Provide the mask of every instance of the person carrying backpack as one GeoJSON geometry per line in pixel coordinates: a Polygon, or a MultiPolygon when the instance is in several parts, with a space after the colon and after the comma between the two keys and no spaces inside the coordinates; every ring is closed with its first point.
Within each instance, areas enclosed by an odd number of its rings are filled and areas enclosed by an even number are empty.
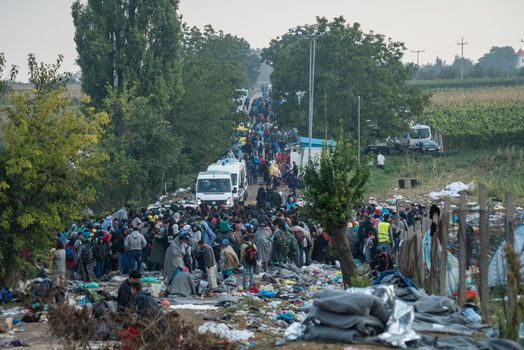
{"type": "Polygon", "coordinates": [[[248,236],[243,236],[243,243],[241,246],[240,254],[241,254],[240,260],[243,266],[242,279],[243,290],[246,290],[254,285],[255,281],[254,277],[254,273],[255,267],[257,263],[258,257],[256,245],[252,241],[248,236]],[[249,285],[248,282],[248,276],[249,278],[249,285]]]}

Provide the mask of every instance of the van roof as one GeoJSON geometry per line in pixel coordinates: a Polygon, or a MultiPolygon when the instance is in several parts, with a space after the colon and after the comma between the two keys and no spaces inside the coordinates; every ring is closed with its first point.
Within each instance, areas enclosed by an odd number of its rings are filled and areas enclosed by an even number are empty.
{"type": "Polygon", "coordinates": [[[205,171],[199,173],[198,177],[228,177],[229,179],[230,173],[226,171],[205,171]]]}

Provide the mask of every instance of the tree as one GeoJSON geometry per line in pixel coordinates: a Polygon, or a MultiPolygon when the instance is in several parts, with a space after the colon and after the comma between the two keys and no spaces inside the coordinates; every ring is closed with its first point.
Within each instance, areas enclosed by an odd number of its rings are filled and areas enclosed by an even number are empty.
{"type": "Polygon", "coordinates": [[[351,286],[351,278],[354,272],[354,266],[353,259],[347,238],[347,231],[348,223],[351,219],[352,210],[361,202],[363,195],[363,188],[369,176],[369,170],[367,166],[360,167],[350,145],[342,140],[339,140],[334,148],[324,147],[320,158],[314,158],[306,165],[304,178],[305,186],[304,196],[306,204],[305,209],[306,213],[320,224],[328,233],[333,240],[333,244],[336,249],[343,277],[344,286],[351,286]]]}
{"type": "Polygon", "coordinates": [[[0,182],[0,232],[2,239],[0,243],[0,280],[2,284],[18,280],[19,274],[30,270],[34,262],[48,254],[53,241],[53,230],[63,227],[66,222],[75,219],[80,219],[82,213],[95,198],[95,190],[93,184],[99,179],[100,171],[99,165],[106,157],[97,147],[109,116],[105,113],[95,113],[92,108],[88,108],[83,112],[69,108],[70,103],[63,95],[63,89],[58,86],[63,77],[57,73],[61,60],[54,65],[37,64],[35,57],[31,54],[28,61],[30,66],[30,81],[35,84],[33,91],[11,95],[11,106],[6,109],[6,119],[1,121],[0,182]]]}
{"type": "MultiPolygon", "coordinates": [[[[407,86],[405,82],[411,78],[411,70],[401,62],[405,48],[403,43],[392,41],[379,34],[363,32],[359,24],[348,25],[343,17],[339,17],[330,22],[324,18],[318,18],[316,23],[305,28],[308,33],[317,33],[319,37],[316,42],[315,109],[315,116],[323,115],[326,106],[328,121],[328,136],[333,136],[333,130],[340,126],[352,136],[356,136],[357,114],[357,95],[362,96],[362,119],[367,120],[391,134],[401,129],[405,129],[412,118],[422,113],[423,109],[430,101],[418,88],[407,86]],[[324,107],[325,96],[328,103],[324,107]]],[[[297,126],[303,134],[307,129],[307,103],[298,104],[297,93],[308,92],[309,50],[310,41],[302,28],[297,27],[290,30],[280,38],[272,40],[269,47],[263,50],[263,59],[274,68],[271,78],[274,97],[287,100],[283,105],[275,108],[285,126],[297,126]]],[[[314,133],[319,136],[324,134],[324,123],[314,123],[314,133]]],[[[364,136],[370,132],[364,129],[364,136]]]]}
{"type": "MultiPolygon", "coordinates": [[[[7,93],[8,89],[8,80],[4,80],[3,77],[4,71],[6,67],[6,60],[5,56],[3,52],[0,52],[0,97],[1,97],[7,93]]],[[[9,72],[9,81],[13,81],[18,73],[18,67],[14,65],[12,65],[9,72]]]]}
{"type": "Polygon", "coordinates": [[[148,97],[152,106],[165,118],[171,118],[183,92],[181,81],[181,62],[180,58],[182,33],[178,12],[178,0],[106,0],[89,0],[85,2],[76,0],[72,7],[72,14],[76,30],[75,34],[78,56],[78,63],[82,72],[82,90],[91,97],[95,106],[100,107],[109,93],[108,87],[121,90],[125,87],[135,88],[138,96],[148,97]]]}
{"type": "Polygon", "coordinates": [[[472,60],[467,58],[463,58],[457,55],[456,55],[454,59],[454,61],[451,66],[453,68],[454,72],[455,73],[453,78],[460,77],[460,73],[463,65],[464,72],[464,76],[470,76],[471,73],[474,65],[472,60]]]}
{"type": "Polygon", "coordinates": [[[227,146],[231,144],[235,124],[240,120],[241,116],[235,112],[236,105],[232,102],[237,95],[235,90],[240,87],[245,77],[243,62],[250,55],[249,45],[244,40],[231,35],[215,31],[211,26],[207,26],[202,30],[195,28],[185,28],[185,34],[183,56],[183,81],[185,92],[177,118],[174,124],[175,133],[184,140],[182,152],[187,158],[186,163],[189,167],[186,171],[191,174],[204,168],[223,154],[227,146]]]}
{"type": "Polygon", "coordinates": [[[125,86],[121,92],[110,88],[109,95],[105,100],[103,108],[111,115],[110,123],[107,127],[105,136],[101,142],[101,147],[110,155],[104,166],[104,176],[98,187],[100,194],[99,208],[113,208],[118,207],[130,201],[143,202],[157,196],[163,192],[165,184],[173,178],[175,166],[179,161],[181,141],[174,134],[170,122],[158,117],[148,98],[136,96],[136,89],[130,89],[125,86]]]}
{"type": "Polygon", "coordinates": [[[484,71],[486,76],[496,76],[507,75],[515,73],[517,69],[516,67],[517,57],[514,49],[508,46],[504,47],[499,47],[495,46],[490,49],[489,53],[486,53],[483,57],[479,58],[479,67],[484,71]]]}

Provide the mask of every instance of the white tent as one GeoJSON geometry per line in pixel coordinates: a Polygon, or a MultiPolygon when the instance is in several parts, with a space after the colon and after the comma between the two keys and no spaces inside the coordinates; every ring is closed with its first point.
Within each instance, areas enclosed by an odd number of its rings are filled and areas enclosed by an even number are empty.
{"type": "MultiPolygon", "coordinates": [[[[490,287],[498,285],[506,285],[506,270],[507,266],[504,251],[504,246],[505,242],[504,240],[497,249],[495,253],[491,258],[488,265],[488,283],[490,287]]],[[[514,243],[515,252],[520,255],[521,270],[520,271],[521,275],[524,276],[524,254],[521,254],[524,243],[524,224],[517,227],[514,232],[514,237],[515,245],[514,243]]]]}

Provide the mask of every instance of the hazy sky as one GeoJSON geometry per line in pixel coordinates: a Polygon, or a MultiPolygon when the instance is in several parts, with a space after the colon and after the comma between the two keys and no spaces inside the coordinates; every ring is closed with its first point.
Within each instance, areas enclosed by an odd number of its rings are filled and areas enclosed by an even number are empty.
{"type": "MultiPolygon", "coordinates": [[[[432,61],[438,56],[450,62],[461,49],[456,43],[463,36],[469,44],[465,47],[465,56],[475,60],[495,45],[502,46],[509,45],[517,49],[522,45],[521,41],[524,37],[524,0],[331,0],[181,0],[180,9],[184,20],[191,25],[202,26],[210,23],[216,28],[245,38],[254,48],[266,47],[271,39],[284,33],[291,27],[314,22],[315,16],[324,16],[330,18],[342,15],[350,22],[360,22],[365,31],[372,30],[407,44],[406,61],[416,61],[416,55],[409,50],[425,50],[420,57],[421,64],[432,61]]],[[[75,64],[76,53],[73,39],[74,29],[70,12],[72,0],[0,0],[0,50],[5,53],[9,64],[15,64],[21,67],[20,80],[26,80],[26,57],[29,52],[34,52],[39,60],[50,62],[55,60],[59,53],[65,54],[64,70],[71,71],[80,70],[75,64]]]]}

